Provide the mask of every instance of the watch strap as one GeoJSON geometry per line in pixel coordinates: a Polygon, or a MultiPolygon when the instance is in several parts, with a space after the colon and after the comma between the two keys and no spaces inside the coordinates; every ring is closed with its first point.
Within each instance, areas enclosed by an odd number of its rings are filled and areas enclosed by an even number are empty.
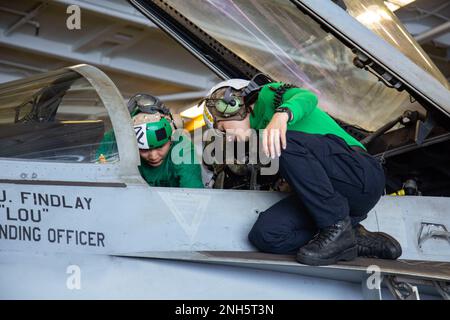
{"type": "Polygon", "coordinates": [[[288,122],[291,122],[293,120],[293,116],[292,112],[289,108],[285,107],[279,107],[275,109],[275,113],[279,113],[283,112],[288,114],[289,118],[288,122]]]}

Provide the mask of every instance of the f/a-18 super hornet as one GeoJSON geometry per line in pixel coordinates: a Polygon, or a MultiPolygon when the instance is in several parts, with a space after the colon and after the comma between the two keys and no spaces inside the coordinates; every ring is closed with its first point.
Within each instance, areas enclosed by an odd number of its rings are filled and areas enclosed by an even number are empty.
{"type": "Polygon", "coordinates": [[[363,223],[370,230],[387,232],[401,242],[403,253],[399,260],[362,259],[321,267],[300,265],[293,257],[259,253],[248,241],[247,234],[260,213],[287,195],[277,191],[255,171],[229,166],[215,182],[214,188],[194,189],[149,187],[138,172],[139,156],[135,133],[126,105],[115,85],[103,72],[89,65],[79,65],[0,85],[0,298],[77,298],[238,299],[286,299],[319,298],[328,299],[391,298],[408,299],[426,297],[449,299],[450,295],[450,85],[427,55],[382,1],[362,0],[129,0],[131,4],[188,50],[222,79],[238,78],[251,79],[255,74],[263,73],[275,80],[307,88],[318,95],[321,107],[383,163],[386,169],[386,194],[363,223]],[[96,152],[104,134],[113,130],[117,153],[98,159],[96,152]],[[96,107],[73,104],[88,97],[96,99],[96,107]]]}

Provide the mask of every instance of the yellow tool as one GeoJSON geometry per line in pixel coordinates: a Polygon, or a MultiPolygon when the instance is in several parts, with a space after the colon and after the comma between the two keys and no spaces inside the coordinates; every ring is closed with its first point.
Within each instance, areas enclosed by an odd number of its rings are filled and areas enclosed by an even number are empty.
{"type": "Polygon", "coordinates": [[[102,154],[101,153],[98,159],[98,163],[105,164],[103,163],[107,163],[107,161],[104,155],[102,154]]]}
{"type": "Polygon", "coordinates": [[[405,196],[406,194],[405,190],[403,189],[401,189],[396,192],[389,194],[389,196],[405,196]]]}

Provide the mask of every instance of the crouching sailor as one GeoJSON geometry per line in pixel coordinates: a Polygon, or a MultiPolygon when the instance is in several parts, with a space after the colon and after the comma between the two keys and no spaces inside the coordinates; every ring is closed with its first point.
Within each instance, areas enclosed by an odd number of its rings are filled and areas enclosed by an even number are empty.
{"type": "Polygon", "coordinates": [[[401,248],[398,242],[386,234],[368,232],[360,223],[379,200],[384,190],[385,180],[383,168],[377,160],[368,153],[363,145],[344,130],[326,113],[319,108],[317,96],[310,91],[281,83],[275,83],[268,80],[264,85],[258,85],[259,79],[254,78],[251,82],[240,79],[234,79],[223,82],[213,87],[205,100],[204,117],[208,126],[223,131],[240,129],[236,133],[237,139],[244,139],[237,134],[250,129],[263,130],[262,145],[265,153],[272,158],[279,157],[280,163],[280,172],[294,190],[294,194],[279,202],[261,214],[249,234],[249,240],[259,249],[265,252],[283,254],[297,253],[297,260],[301,263],[311,265],[324,265],[333,264],[341,260],[351,260],[359,256],[395,259],[401,255],[401,248]]]}

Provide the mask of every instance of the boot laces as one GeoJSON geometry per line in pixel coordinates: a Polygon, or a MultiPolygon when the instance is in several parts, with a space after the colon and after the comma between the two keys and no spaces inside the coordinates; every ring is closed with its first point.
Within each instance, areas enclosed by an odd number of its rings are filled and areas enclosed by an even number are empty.
{"type": "Polygon", "coordinates": [[[333,240],[334,237],[336,236],[340,229],[338,225],[333,225],[325,229],[323,229],[315,236],[314,241],[318,244],[320,248],[322,248],[333,240]]]}

